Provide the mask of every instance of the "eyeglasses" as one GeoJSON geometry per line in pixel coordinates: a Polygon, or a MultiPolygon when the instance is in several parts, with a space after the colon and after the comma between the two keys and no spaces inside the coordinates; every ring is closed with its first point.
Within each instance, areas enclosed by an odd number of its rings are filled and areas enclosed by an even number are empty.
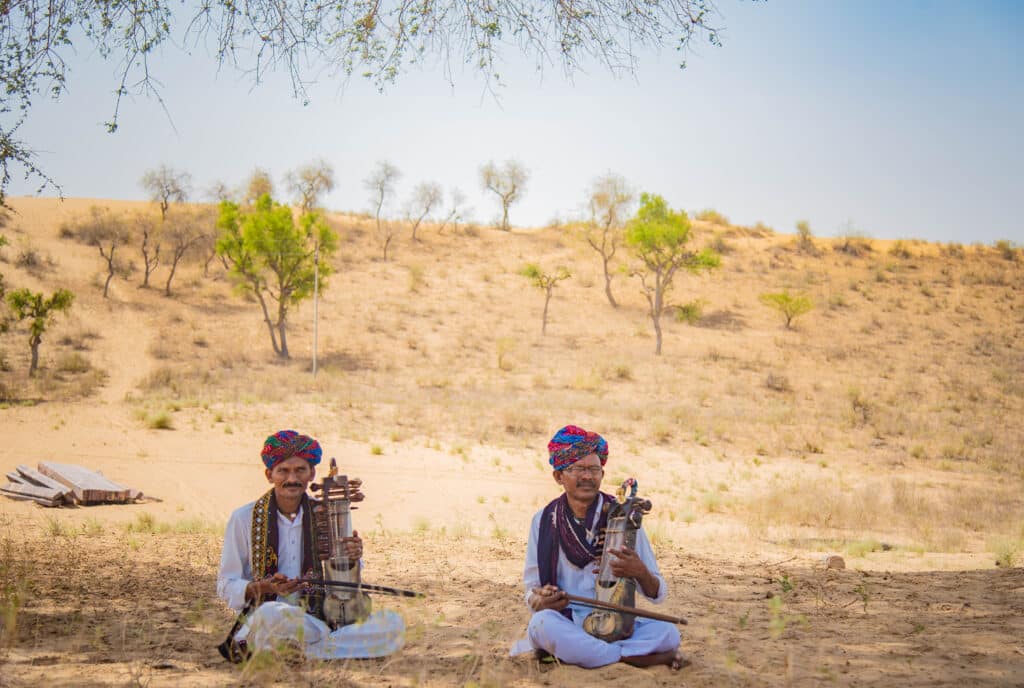
{"type": "Polygon", "coordinates": [[[578,478],[587,475],[595,477],[599,477],[604,474],[604,469],[599,466],[571,466],[565,469],[564,472],[578,478]]]}

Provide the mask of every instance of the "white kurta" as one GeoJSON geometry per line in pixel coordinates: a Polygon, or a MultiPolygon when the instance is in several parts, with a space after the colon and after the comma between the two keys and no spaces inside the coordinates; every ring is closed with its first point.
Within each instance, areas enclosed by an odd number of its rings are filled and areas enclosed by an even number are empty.
{"type": "MultiPolygon", "coordinates": [[[[634,633],[630,638],[609,643],[589,635],[582,627],[584,619],[592,612],[591,608],[570,604],[573,615],[572,621],[552,609],[533,613],[527,629],[527,637],[515,642],[510,653],[516,655],[538,649],[543,649],[564,662],[590,668],[618,662],[622,657],[643,655],[675,649],[679,646],[680,638],[678,629],[670,623],[642,618],[636,618],[634,633]]],[[[596,576],[591,565],[580,568],[571,563],[560,548],[556,584],[559,589],[578,596],[595,598],[596,576]]],[[[536,513],[532,521],[527,548],[524,570],[525,600],[529,608],[530,591],[541,586],[537,556],[537,546],[543,509],[536,513]]],[[[637,591],[656,605],[662,603],[667,597],[668,587],[661,574],[646,534],[642,528],[637,532],[636,553],[659,583],[658,595],[652,598],[645,595],[638,584],[637,591]]]]}
{"type": "MultiPolygon", "coordinates": [[[[307,656],[322,659],[338,659],[380,657],[394,653],[404,645],[405,629],[403,618],[393,611],[373,612],[364,623],[346,625],[332,632],[325,622],[305,612],[298,604],[298,593],[260,604],[235,635],[236,642],[244,640],[252,651],[273,648],[284,640],[303,643],[307,656]]],[[[227,524],[216,592],[231,608],[239,612],[245,607],[245,588],[253,579],[251,564],[252,539],[251,524],[255,501],[234,511],[227,524]]],[[[278,571],[290,578],[300,577],[303,547],[302,508],[293,521],[278,512],[278,571]]]]}

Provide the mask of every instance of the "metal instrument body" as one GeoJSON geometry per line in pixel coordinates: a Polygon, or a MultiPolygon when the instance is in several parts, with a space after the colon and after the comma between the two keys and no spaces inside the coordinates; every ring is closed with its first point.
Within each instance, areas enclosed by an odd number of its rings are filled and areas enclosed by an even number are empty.
{"type": "Polygon", "coordinates": [[[321,581],[345,583],[349,586],[313,585],[313,591],[309,596],[309,610],[328,624],[332,629],[364,620],[371,614],[372,607],[370,597],[362,591],[360,561],[349,558],[345,550],[343,538],[352,537],[353,531],[351,518],[352,502],[362,500],[363,496],[360,491],[361,481],[337,475],[336,461],[332,458],[330,472],[321,484],[314,484],[310,488],[321,493],[321,499],[313,503],[313,524],[316,537],[315,550],[320,566],[321,581]]]}
{"type": "MultiPolygon", "coordinates": [[[[638,483],[631,477],[622,484],[616,495],[618,502],[609,508],[596,584],[596,597],[598,601],[630,608],[635,607],[636,595],[636,580],[632,578],[616,577],[611,570],[611,564],[615,556],[610,550],[626,547],[635,550],[637,533],[644,515],[649,512],[652,506],[650,500],[637,498],[638,483]],[[625,497],[627,489],[631,490],[629,496],[625,497]]],[[[596,609],[585,618],[583,628],[589,634],[609,643],[632,636],[636,615],[603,609],[596,609]]]]}

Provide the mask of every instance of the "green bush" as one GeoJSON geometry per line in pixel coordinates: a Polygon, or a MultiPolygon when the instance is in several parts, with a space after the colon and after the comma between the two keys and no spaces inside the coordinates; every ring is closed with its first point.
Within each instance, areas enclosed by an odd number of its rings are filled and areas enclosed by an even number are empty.
{"type": "Polygon", "coordinates": [[[681,305],[676,308],[676,318],[677,322],[684,322],[690,325],[697,323],[703,316],[703,312],[706,302],[700,299],[698,299],[681,305]]]}
{"type": "Polygon", "coordinates": [[[792,329],[792,320],[812,310],[814,305],[810,297],[803,294],[791,294],[786,290],[776,293],[762,293],[758,299],[765,305],[779,312],[784,318],[786,328],[792,329]]]}

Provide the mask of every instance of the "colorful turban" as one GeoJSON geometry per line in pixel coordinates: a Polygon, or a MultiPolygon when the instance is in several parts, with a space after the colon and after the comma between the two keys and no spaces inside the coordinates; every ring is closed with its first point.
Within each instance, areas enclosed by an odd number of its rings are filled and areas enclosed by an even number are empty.
{"type": "Polygon", "coordinates": [[[608,460],[608,444],[600,435],[585,430],[577,426],[569,425],[559,430],[548,444],[549,460],[554,469],[560,471],[591,454],[597,454],[603,467],[608,460]]]}
{"type": "Polygon", "coordinates": [[[267,437],[261,452],[261,458],[267,469],[272,469],[277,463],[293,457],[297,457],[307,460],[312,467],[320,463],[322,455],[321,447],[316,440],[308,436],[300,434],[293,430],[283,430],[267,437]]]}

